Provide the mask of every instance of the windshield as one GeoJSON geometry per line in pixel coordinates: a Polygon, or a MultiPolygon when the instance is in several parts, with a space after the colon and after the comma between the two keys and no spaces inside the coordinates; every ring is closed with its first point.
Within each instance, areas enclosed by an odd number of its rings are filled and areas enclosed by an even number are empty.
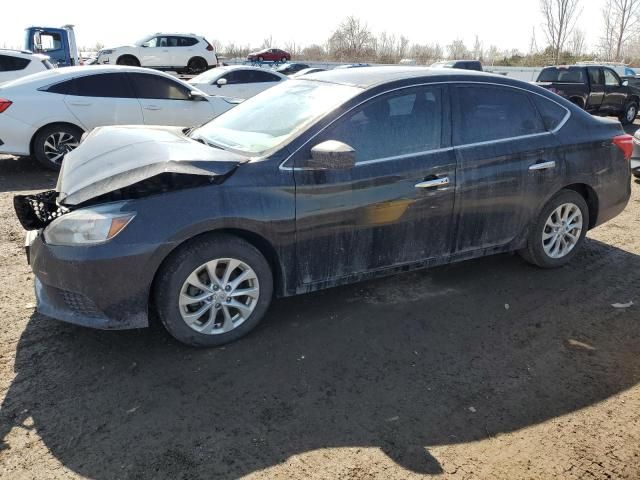
{"type": "Polygon", "coordinates": [[[585,69],[581,67],[571,67],[567,68],[551,68],[543,69],[538,78],[537,82],[551,82],[574,83],[585,83],[585,77],[584,73],[585,69]]]}
{"type": "Polygon", "coordinates": [[[361,88],[328,83],[303,80],[291,80],[267,90],[251,98],[192,132],[192,137],[199,137],[214,145],[254,155],[259,155],[285,143],[314,122],[346,101],[362,92],[361,88]]]}
{"type": "Polygon", "coordinates": [[[135,42],[134,43],[135,46],[141,46],[156,36],[152,35],[151,36],[147,36],[135,42]]]}

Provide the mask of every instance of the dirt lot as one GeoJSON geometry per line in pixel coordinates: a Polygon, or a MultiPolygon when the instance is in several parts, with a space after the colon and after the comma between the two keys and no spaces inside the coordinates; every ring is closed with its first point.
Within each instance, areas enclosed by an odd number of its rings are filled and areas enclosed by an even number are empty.
{"type": "Polygon", "coordinates": [[[590,233],[585,250],[570,267],[548,272],[525,265],[517,256],[504,255],[278,301],[261,327],[246,339],[221,349],[195,350],[179,345],[160,329],[122,332],[102,332],[71,326],[41,317],[33,309],[32,277],[22,251],[23,234],[12,212],[13,193],[49,188],[56,180],[31,161],[0,158],[0,399],[0,477],[13,479],[40,478],[190,478],[401,479],[441,474],[443,478],[568,479],[640,478],[640,184],[634,183],[632,200],[623,215],[590,233]],[[611,303],[636,301],[630,309],[614,309],[611,303]]]}

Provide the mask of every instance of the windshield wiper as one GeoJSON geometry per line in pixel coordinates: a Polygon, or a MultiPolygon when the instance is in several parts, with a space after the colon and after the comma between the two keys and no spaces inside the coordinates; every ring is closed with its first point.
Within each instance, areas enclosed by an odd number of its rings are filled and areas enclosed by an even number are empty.
{"type": "Polygon", "coordinates": [[[207,140],[204,137],[200,136],[192,136],[188,137],[190,138],[201,143],[213,148],[224,150],[223,146],[218,145],[207,140]]]}

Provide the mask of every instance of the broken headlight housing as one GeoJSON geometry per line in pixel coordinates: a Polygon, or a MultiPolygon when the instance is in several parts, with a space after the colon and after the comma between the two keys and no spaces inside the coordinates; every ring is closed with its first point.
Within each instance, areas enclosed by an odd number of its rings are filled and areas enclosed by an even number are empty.
{"type": "Polygon", "coordinates": [[[91,208],[85,208],[74,211],[59,217],[49,224],[43,231],[44,239],[48,244],[57,245],[87,245],[103,243],[110,240],[123,230],[135,216],[135,213],[129,212],[114,211],[114,205],[91,208]]]}

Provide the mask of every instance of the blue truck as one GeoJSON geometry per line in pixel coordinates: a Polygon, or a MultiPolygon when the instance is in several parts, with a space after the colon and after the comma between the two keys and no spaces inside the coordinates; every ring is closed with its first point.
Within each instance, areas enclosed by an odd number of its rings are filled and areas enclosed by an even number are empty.
{"type": "Polygon", "coordinates": [[[25,29],[24,48],[35,53],[41,53],[49,56],[51,63],[60,67],[80,65],[80,59],[75,37],[74,25],[65,25],[61,27],[45,27],[33,26],[25,29]]]}

